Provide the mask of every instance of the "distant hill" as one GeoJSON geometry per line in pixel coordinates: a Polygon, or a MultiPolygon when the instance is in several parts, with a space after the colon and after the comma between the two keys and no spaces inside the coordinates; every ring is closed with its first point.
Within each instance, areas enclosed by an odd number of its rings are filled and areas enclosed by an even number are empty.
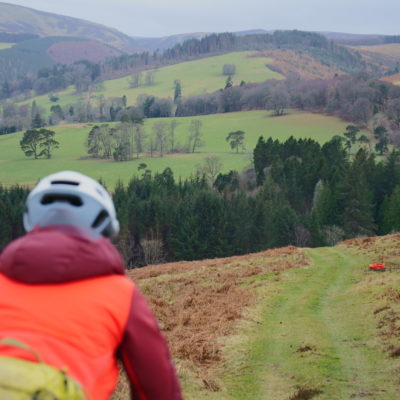
{"type": "Polygon", "coordinates": [[[121,50],[128,52],[134,52],[138,50],[133,39],[115,29],[80,19],[44,12],[21,6],[4,3],[0,3],[0,32],[5,32],[13,34],[27,34],[36,35],[40,37],[57,36],[64,36],[81,37],[87,39],[103,42],[121,50]]]}
{"type": "Polygon", "coordinates": [[[35,74],[42,68],[50,67],[57,63],[66,64],[71,64],[77,61],[86,60],[93,62],[99,62],[109,57],[115,57],[124,54],[119,50],[103,43],[76,37],[47,37],[42,38],[27,40],[18,43],[12,47],[0,51],[0,81],[5,80],[12,80],[28,73],[35,74]]]}
{"type": "Polygon", "coordinates": [[[141,50],[146,51],[157,51],[155,50],[163,51],[167,49],[171,48],[178,44],[181,44],[187,40],[194,39],[200,39],[210,34],[206,32],[196,32],[198,33],[177,34],[164,37],[155,37],[151,38],[147,37],[133,37],[135,43],[141,50]]]}
{"type": "Polygon", "coordinates": [[[317,32],[324,36],[328,39],[338,43],[347,45],[356,46],[371,46],[389,44],[400,43],[400,35],[389,35],[367,34],[354,34],[334,32],[317,32]]]}
{"type": "MultiPolygon", "coordinates": [[[[177,34],[164,37],[149,38],[147,37],[133,37],[135,44],[139,47],[144,51],[157,51],[155,50],[163,51],[171,48],[178,44],[181,44],[188,40],[193,39],[201,39],[208,35],[212,34],[217,32],[194,32],[196,33],[177,34]]],[[[253,29],[249,30],[233,32],[234,35],[241,36],[257,34],[271,33],[274,31],[268,31],[261,29],[253,29]]]]}
{"type": "MultiPolygon", "coordinates": [[[[357,45],[347,46],[350,48],[357,51],[361,56],[367,63],[374,63],[378,65],[383,75],[391,75],[399,73],[400,59],[400,43],[392,42],[387,42],[383,44],[367,45],[357,45]]],[[[386,42],[389,37],[385,37],[386,42]]]]}
{"type": "Polygon", "coordinates": [[[369,45],[380,44],[384,42],[385,35],[360,34],[356,34],[336,32],[317,32],[324,36],[328,39],[338,43],[352,45],[369,45]]]}

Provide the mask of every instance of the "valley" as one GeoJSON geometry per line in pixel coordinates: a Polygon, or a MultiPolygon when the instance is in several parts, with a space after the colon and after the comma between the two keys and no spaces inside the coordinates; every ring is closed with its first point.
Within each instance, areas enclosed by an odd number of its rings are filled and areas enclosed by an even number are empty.
{"type": "MultiPolygon", "coordinates": [[[[151,7],[151,36],[130,35],[100,23],[0,2],[0,249],[25,233],[21,219],[29,190],[43,177],[60,170],[75,170],[99,180],[112,195],[121,232],[112,242],[122,256],[128,278],[134,281],[146,298],[167,341],[186,400],[398,400],[400,389],[400,185],[400,36],[297,29],[247,29],[244,25],[233,31],[202,30],[158,36],[154,29],[167,24],[171,9],[183,21],[186,4],[151,7]],[[370,271],[369,263],[385,263],[385,272],[370,271]]],[[[129,384],[122,370],[112,400],[129,400],[129,384]]],[[[133,30],[140,26],[142,5],[136,4],[126,15],[133,30]]],[[[116,1],[107,21],[124,14],[124,7],[116,1]]],[[[236,8],[229,5],[217,22],[230,19],[236,8]]],[[[246,3],[253,20],[260,12],[246,3]]],[[[200,9],[190,15],[194,30],[200,9]]],[[[357,25],[352,16],[351,29],[357,25]]]]}

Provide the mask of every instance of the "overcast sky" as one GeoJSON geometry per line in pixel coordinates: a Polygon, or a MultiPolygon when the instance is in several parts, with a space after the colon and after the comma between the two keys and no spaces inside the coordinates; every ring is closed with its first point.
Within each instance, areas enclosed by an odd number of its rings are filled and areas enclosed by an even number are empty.
{"type": "Polygon", "coordinates": [[[327,31],[353,33],[400,34],[400,0],[236,0],[69,0],[5,0],[4,2],[21,5],[40,10],[84,19],[113,27],[131,36],[155,37],[194,32],[213,32],[236,31],[251,29],[296,29],[312,31],[327,31]]]}

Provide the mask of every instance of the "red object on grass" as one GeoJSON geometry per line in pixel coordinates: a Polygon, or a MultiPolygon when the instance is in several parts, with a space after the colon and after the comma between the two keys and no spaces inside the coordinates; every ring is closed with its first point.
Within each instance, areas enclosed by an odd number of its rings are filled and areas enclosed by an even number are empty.
{"type": "Polygon", "coordinates": [[[370,264],[369,269],[372,270],[385,270],[385,264],[383,263],[372,263],[374,264],[370,264]]]}

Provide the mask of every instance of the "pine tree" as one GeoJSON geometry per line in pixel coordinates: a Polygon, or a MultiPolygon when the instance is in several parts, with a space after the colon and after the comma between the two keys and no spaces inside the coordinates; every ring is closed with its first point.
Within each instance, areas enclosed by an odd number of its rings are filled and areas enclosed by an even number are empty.
{"type": "Polygon", "coordinates": [[[224,89],[228,89],[232,87],[233,85],[232,77],[230,74],[226,80],[224,89]]]}
{"type": "Polygon", "coordinates": [[[366,166],[368,159],[366,152],[360,148],[351,166],[347,169],[339,186],[339,198],[342,208],[341,219],[342,225],[348,237],[355,237],[361,235],[370,235],[374,234],[376,227],[374,223],[372,209],[373,211],[372,196],[371,189],[366,178],[366,166]]]}
{"type": "Polygon", "coordinates": [[[381,208],[382,216],[382,222],[381,233],[386,234],[392,232],[400,232],[400,185],[397,185],[390,196],[386,198],[382,205],[382,210],[381,208]]]}
{"type": "Polygon", "coordinates": [[[174,103],[176,104],[181,100],[182,94],[182,89],[180,80],[176,79],[174,82],[174,103]]]}

